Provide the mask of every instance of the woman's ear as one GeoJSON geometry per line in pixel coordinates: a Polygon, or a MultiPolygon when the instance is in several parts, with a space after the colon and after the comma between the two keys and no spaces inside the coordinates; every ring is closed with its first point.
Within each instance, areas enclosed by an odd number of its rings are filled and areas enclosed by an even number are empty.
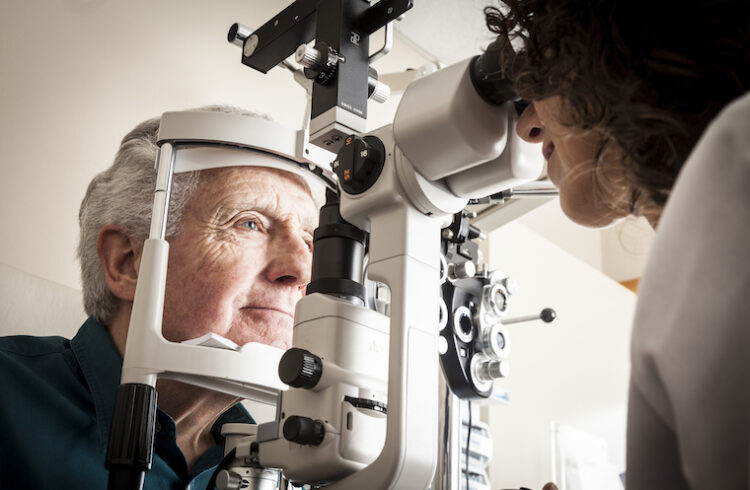
{"type": "Polygon", "coordinates": [[[106,225],[100,230],[97,240],[97,249],[102,265],[108,287],[115,296],[124,301],[132,302],[134,298],[140,262],[140,254],[133,238],[120,227],[115,225],[106,225]]]}

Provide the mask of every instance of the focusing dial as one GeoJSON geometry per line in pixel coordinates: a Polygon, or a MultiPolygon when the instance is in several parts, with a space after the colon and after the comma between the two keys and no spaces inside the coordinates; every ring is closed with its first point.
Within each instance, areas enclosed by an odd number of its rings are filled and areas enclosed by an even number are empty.
{"type": "Polygon", "coordinates": [[[319,421],[311,419],[307,417],[299,416],[290,416],[285,422],[283,426],[283,435],[286,440],[303,445],[318,445],[322,442],[325,435],[325,430],[323,424],[319,421]]]}
{"type": "Polygon", "coordinates": [[[320,379],[322,374],[323,366],[321,358],[304,349],[296,348],[291,348],[283,354],[278,367],[278,372],[280,380],[291,387],[312,389],[320,379]]]}
{"type": "Polygon", "coordinates": [[[384,166],[385,160],[385,147],[381,140],[374,136],[360,137],[352,134],[346,140],[338,155],[338,160],[332,165],[338,176],[340,185],[344,191],[350,194],[359,194],[370,188],[377,180],[384,166]]]}

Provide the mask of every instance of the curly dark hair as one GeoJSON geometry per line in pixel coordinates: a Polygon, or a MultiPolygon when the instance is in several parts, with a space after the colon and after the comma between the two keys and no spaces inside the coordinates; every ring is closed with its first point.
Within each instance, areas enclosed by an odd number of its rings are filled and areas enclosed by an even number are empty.
{"type": "Polygon", "coordinates": [[[708,124],[724,106],[750,89],[750,0],[502,0],[505,6],[485,8],[487,27],[499,35],[491,49],[498,49],[504,74],[512,78],[519,96],[530,101],[556,96],[561,96],[570,115],[565,124],[582,128],[601,130],[608,142],[615,142],[623,152],[622,163],[634,196],[631,210],[642,215],[649,209],[663,207],[682,165],[708,124]]]}

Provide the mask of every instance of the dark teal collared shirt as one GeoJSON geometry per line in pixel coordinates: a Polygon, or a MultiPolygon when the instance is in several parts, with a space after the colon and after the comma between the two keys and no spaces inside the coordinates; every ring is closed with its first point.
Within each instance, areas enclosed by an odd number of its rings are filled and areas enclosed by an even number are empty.
{"type": "MultiPolygon", "coordinates": [[[[94,319],[89,317],[72,340],[56,337],[13,336],[0,338],[0,489],[44,490],[107,489],[108,474],[104,466],[116,390],[120,381],[122,360],[106,329],[94,319]]],[[[211,430],[217,444],[206,451],[190,470],[176,442],[176,424],[164,411],[158,410],[153,464],[145,479],[144,488],[156,490],[203,490],[223,454],[223,438],[219,432],[222,425],[229,422],[249,423],[253,420],[239,403],[220,416],[211,430]]]]}

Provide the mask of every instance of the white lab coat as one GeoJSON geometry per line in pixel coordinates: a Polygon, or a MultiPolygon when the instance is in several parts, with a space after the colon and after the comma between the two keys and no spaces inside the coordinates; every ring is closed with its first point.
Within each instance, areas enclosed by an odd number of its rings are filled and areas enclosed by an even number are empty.
{"type": "Polygon", "coordinates": [[[632,368],[629,411],[626,486],[629,490],[750,489],[750,94],[746,94],[726,107],[709,126],[681,170],[662,216],[640,289],[632,340],[632,368]]]}

